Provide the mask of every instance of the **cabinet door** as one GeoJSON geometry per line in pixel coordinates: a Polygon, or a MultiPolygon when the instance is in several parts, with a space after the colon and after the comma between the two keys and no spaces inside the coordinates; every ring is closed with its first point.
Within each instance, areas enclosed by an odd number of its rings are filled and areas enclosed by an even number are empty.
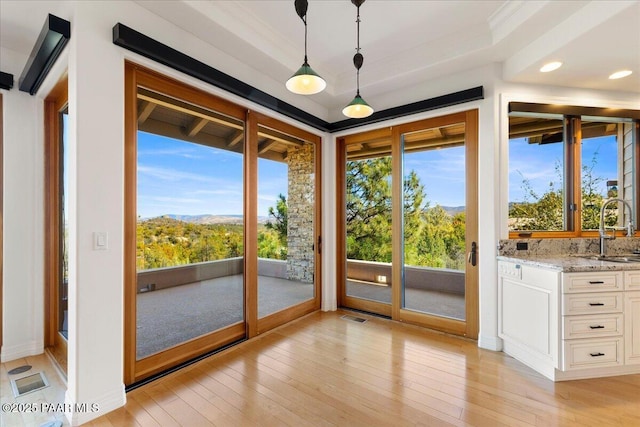
{"type": "Polygon", "coordinates": [[[627,292],[625,299],[625,358],[626,364],[640,364],[640,292],[627,292]]]}
{"type": "Polygon", "coordinates": [[[635,291],[640,291],[640,271],[624,271],[624,286],[626,290],[635,291]]]}
{"type": "Polygon", "coordinates": [[[559,310],[558,299],[559,273],[525,266],[521,266],[522,272],[520,278],[516,275],[500,275],[498,292],[499,304],[498,318],[499,322],[499,336],[507,342],[515,343],[522,348],[526,348],[526,352],[539,360],[550,361],[553,367],[558,368],[558,354],[559,310]]]}

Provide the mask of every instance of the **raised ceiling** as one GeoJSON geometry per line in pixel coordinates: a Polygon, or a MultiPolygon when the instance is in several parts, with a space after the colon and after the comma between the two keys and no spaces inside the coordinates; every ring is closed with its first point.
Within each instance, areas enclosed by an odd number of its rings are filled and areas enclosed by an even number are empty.
{"type": "MultiPolygon", "coordinates": [[[[361,46],[365,61],[361,73],[361,91],[366,100],[380,110],[466,88],[461,85],[451,89],[437,86],[425,88],[425,82],[436,81],[490,64],[502,64],[496,68],[506,82],[529,83],[640,94],[640,1],[394,1],[369,0],[361,8],[361,46]],[[561,60],[565,66],[552,73],[539,73],[540,66],[549,60],[561,60]],[[608,74],[621,69],[633,70],[632,76],[619,80],[608,80],[608,74]]],[[[301,65],[303,54],[303,25],[294,10],[293,1],[247,1],[137,0],[137,4],[201,39],[246,67],[235,76],[270,94],[331,122],[342,119],[340,110],[353,97],[355,90],[355,71],[351,59],[355,50],[355,8],[349,0],[310,0],[308,13],[309,33],[309,61],[313,68],[327,80],[328,86],[324,92],[308,97],[289,94],[283,83],[301,65]]],[[[72,19],[72,6],[64,2],[1,0],[0,5],[0,46],[28,55],[47,14],[59,12],[61,17],[72,19]]],[[[154,37],[160,41],[180,49],[171,38],[154,37]]],[[[224,68],[227,64],[208,63],[215,68],[224,68]]]]}

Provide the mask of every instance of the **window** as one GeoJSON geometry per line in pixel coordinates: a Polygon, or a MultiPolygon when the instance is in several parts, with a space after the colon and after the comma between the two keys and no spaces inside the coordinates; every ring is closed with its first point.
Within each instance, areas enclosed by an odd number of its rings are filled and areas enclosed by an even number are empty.
{"type": "Polygon", "coordinates": [[[521,103],[509,103],[509,208],[508,227],[511,237],[565,237],[592,236],[600,229],[601,207],[607,199],[616,198],[626,200],[634,212],[622,214],[623,203],[610,203],[604,214],[604,222],[607,227],[617,227],[623,230],[630,220],[638,228],[635,220],[638,203],[635,173],[639,159],[635,153],[638,136],[639,111],[563,106],[521,103]]]}

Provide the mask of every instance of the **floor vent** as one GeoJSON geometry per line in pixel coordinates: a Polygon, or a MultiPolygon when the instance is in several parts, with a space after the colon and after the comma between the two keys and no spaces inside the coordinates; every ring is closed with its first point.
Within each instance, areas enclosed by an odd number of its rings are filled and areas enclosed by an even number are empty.
{"type": "Polygon", "coordinates": [[[40,427],[62,427],[63,424],[62,421],[51,421],[41,425],[40,427]]]}
{"type": "Polygon", "coordinates": [[[343,319],[348,320],[360,323],[363,323],[367,321],[367,320],[363,318],[350,315],[344,315],[340,317],[343,319]]]}
{"type": "Polygon", "coordinates": [[[42,372],[38,372],[38,373],[17,379],[11,379],[11,385],[13,392],[15,398],[19,397],[29,393],[35,391],[42,389],[50,385],[42,372]]]}
{"type": "Polygon", "coordinates": [[[9,375],[14,375],[22,373],[29,371],[32,367],[31,365],[23,365],[12,369],[9,371],[8,372],[9,375]]]}

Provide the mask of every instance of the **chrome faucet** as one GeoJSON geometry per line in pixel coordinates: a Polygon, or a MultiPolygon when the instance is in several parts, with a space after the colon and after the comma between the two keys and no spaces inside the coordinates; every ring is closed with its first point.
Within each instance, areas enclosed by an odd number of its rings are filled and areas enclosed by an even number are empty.
{"type": "MultiPolygon", "coordinates": [[[[631,237],[634,233],[633,222],[633,212],[631,206],[626,200],[618,198],[612,198],[604,201],[601,208],[600,215],[600,225],[599,229],[600,243],[600,257],[605,257],[606,255],[605,240],[615,240],[615,230],[627,230],[627,237],[631,237]],[[604,219],[606,206],[611,203],[616,203],[618,202],[622,202],[629,212],[629,221],[626,227],[609,227],[614,232],[610,235],[606,235],[606,228],[604,219]]],[[[624,209],[623,207],[623,218],[624,216],[624,209]]]]}

